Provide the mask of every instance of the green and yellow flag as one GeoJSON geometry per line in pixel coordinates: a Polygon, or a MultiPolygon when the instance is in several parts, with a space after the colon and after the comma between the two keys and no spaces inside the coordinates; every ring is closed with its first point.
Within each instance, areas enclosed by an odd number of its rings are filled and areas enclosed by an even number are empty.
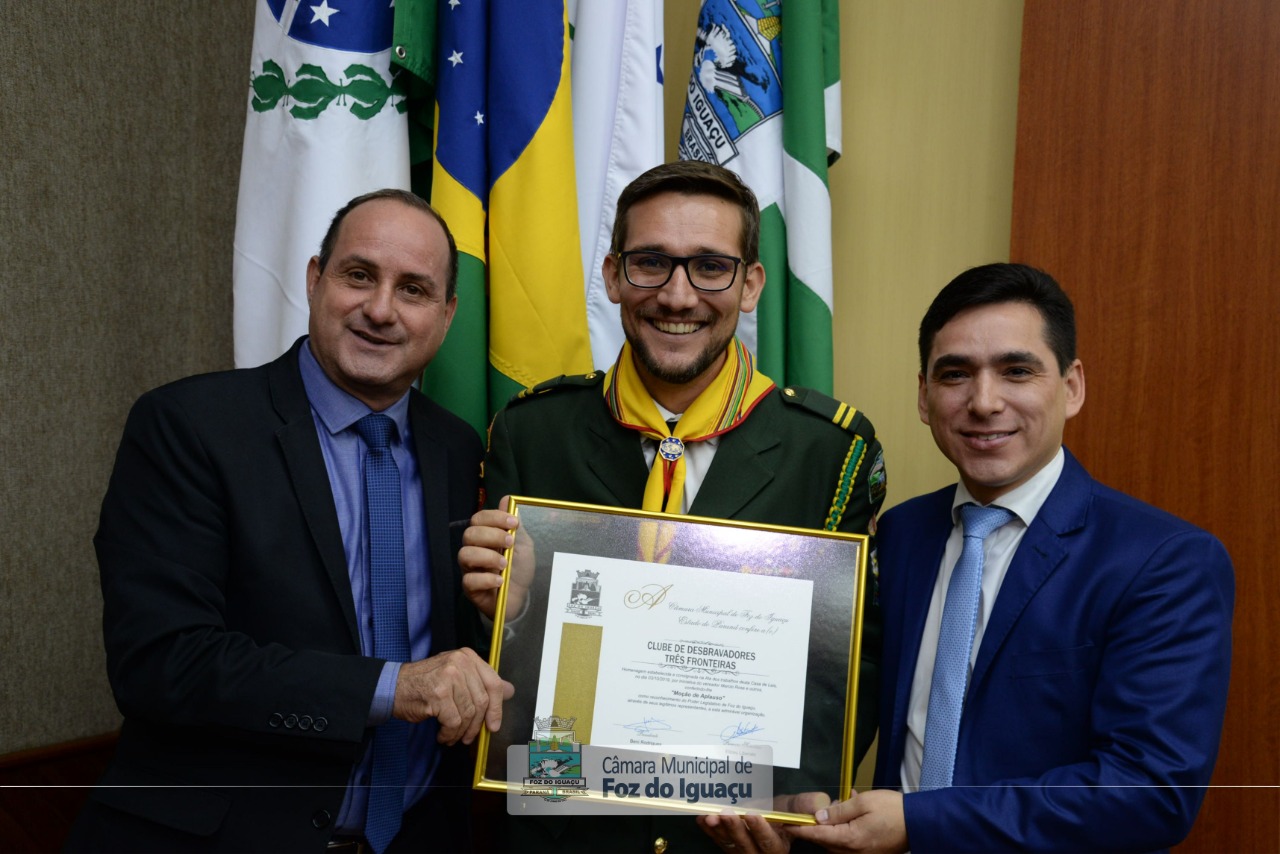
{"type": "Polygon", "coordinates": [[[426,373],[423,389],[484,432],[490,415],[517,391],[555,375],[591,371],[574,180],[573,130],[569,78],[569,35],[563,2],[471,2],[441,5],[436,90],[435,154],[430,201],[451,226],[460,250],[459,312],[443,348],[426,373]]]}

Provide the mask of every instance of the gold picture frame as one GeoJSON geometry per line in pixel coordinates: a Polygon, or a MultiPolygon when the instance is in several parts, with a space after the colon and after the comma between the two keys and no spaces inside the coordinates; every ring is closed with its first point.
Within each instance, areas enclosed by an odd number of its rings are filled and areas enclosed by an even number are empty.
{"type": "MultiPolygon", "coordinates": [[[[543,639],[551,610],[565,608],[564,602],[550,602],[551,567],[557,555],[593,556],[606,560],[636,561],[638,573],[647,565],[667,564],[723,572],[726,585],[737,575],[761,575],[808,581],[810,614],[803,694],[804,701],[797,768],[774,768],[774,803],[786,805],[785,795],[822,790],[834,799],[848,799],[853,791],[855,730],[868,540],[867,536],[624,509],[513,496],[508,510],[520,520],[496,607],[489,664],[516,687],[516,695],[504,704],[503,725],[497,733],[480,730],[473,784],[477,790],[509,793],[520,785],[509,781],[507,748],[530,743],[543,665],[543,639]]],[[[667,799],[633,798],[628,801],[633,808],[661,808],[696,814],[720,812],[721,806],[667,799]]],[[[773,821],[812,825],[813,815],[777,808],[760,812],[773,821]]],[[[590,672],[583,672],[566,681],[594,694],[596,684],[590,672]]],[[[588,658],[585,670],[603,665],[588,658]]],[[[630,595],[645,595],[638,584],[630,595]]],[[[584,669],[575,656],[573,666],[584,669]]]]}

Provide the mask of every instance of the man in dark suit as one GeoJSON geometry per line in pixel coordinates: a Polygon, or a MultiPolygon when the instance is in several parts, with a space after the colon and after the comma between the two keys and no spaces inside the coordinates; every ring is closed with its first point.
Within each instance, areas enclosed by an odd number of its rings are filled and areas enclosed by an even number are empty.
{"type": "Polygon", "coordinates": [[[507,685],[469,648],[479,620],[459,590],[450,521],[468,518],[477,506],[481,444],[471,428],[409,387],[442,342],[455,310],[456,249],[445,224],[423,200],[394,189],[361,196],[339,211],[308,269],[309,334],[281,358],[263,367],[188,378],[147,393],[130,412],[95,539],[101,574],[109,678],[124,720],[117,755],[70,835],[70,850],[193,851],[455,850],[466,845],[467,744],[484,724],[496,730],[507,685]]]}
{"type": "MultiPolygon", "coordinates": [[[[612,368],[583,376],[555,378],[523,393],[497,415],[491,427],[484,482],[490,507],[509,494],[797,527],[869,533],[885,494],[885,462],[871,422],[854,408],[810,389],[780,388],[756,370],[751,355],[735,336],[740,313],[754,310],[765,283],[765,271],[758,259],[760,215],[754,194],[734,173],[710,163],[680,161],[657,166],[635,179],[619,196],[610,255],[603,262],[603,275],[611,300],[619,305],[626,344],[612,368]]],[[[684,850],[711,845],[689,817],[651,819],[633,818],[524,821],[511,837],[524,848],[567,850],[684,850]]],[[[463,582],[479,607],[491,615],[504,561],[499,550],[509,542],[516,519],[493,508],[477,515],[465,535],[463,582]]],[[[865,597],[856,753],[860,760],[874,737],[880,617],[869,588],[865,597]]],[[[830,742],[810,752],[839,755],[844,699],[828,695],[823,709],[806,706],[806,714],[829,721],[830,742]]]]}
{"type": "MultiPolygon", "coordinates": [[[[1074,311],[1068,297],[1047,273],[1021,265],[997,264],[968,270],[942,289],[920,327],[919,412],[941,450],[959,471],[960,484],[908,502],[884,514],[879,540],[885,631],[880,747],[874,789],[817,814],[822,826],[790,831],[838,851],[1153,850],[1177,844],[1192,826],[1214,767],[1227,696],[1234,587],[1231,563],[1220,542],[1199,528],[1097,483],[1061,445],[1064,422],[1080,412],[1085,396],[1084,371],[1075,351],[1074,311]],[[975,585],[963,606],[966,575],[975,585]]],[[[751,836],[734,839],[750,851],[751,836]]]]}

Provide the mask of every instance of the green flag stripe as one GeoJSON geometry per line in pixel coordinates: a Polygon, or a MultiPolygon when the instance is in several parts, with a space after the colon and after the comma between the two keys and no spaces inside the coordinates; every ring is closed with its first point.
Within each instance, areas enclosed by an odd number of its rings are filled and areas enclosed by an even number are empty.
{"type": "Polygon", "coordinates": [[[832,315],[825,302],[802,281],[792,276],[788,276],[787,290],[788,302],[788,323],[792,331],[787,340],[787,363],[789,383],[813,388],[831,394],[833,387],[833,349],[831,333],[832,315]]]}
{"type": "Polygon", "coordinates": [[[392,65],[401,67],[394,85],[404,94],[406,100],[399,106],[408,118],[411,177],[411,189],[422,198],[430,200],[431,163],[433,152],[433,128],[436,70],[437,12],[436,0],[416,0],[416,2],[402,2],[394,11],[392,65]]]}
{"type": "Polygon", "coordinates": [[[761,211],[761,261],[766,271],[766,285],[757,308],[757,363],[761,371],[780,385],[798,385],[816,389],[830,394],[833,387],[833,349],[831,335],[832,313],[821,297],[789,270],[786,249],[786,225],[776,204],[761,211]]]}
{"type": "Polygon", "coordinates": [[[424,372],[423,391],[436,402],[460,416],[474,427],[481,436],[486,435],[489,419],[488,401],[485,393],[488,367],[487,318],[485,288],[485,268],[482,261],[466,253],[459,253],[458,304],[450,329],[440,350],[424,372]]]}
{"type": "Polygon", "coordinates": [[[823,89],[828,88],[840,82],[839,19],[839,0],[822,0],[822,38],[824,65],[823,72],[823,89]]]}
{"type": "Polygon", "coordinates": [[[814,3],[788,4],[785,10],[782,30],[783,54],[783,145],[787,152],[826,182],[827,178],[827,154],[825,136],[824,66],[821,57],[814,57],[813,45],[824,45],[821,6],[814,3]]]}
{"type": "Polygon", "coordinates": [[[793,383],[787,371],[786,348],[787,334],[787,278],[786,229],[780,210],[775,203],[761,211],[760,260],[765,269],[766,284],[756,308],[757,335],[756,358],[760,371],[783,387],[793,383]]]}
{"type": "Polygon", "coordinates": [[[492,412],[496,413],[506,405],[515,395],[524,390],[525,386],[502,373],[491,365],[488,365],[489,408],[492,412]]]}

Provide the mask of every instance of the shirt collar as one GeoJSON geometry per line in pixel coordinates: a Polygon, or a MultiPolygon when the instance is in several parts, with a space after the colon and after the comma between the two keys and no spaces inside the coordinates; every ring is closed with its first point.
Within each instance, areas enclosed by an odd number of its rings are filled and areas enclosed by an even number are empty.
{"type": "Polygon", "coordinates": [[[658,410],[663,420],[669,422],[673,419],[677,419],[681,417],[683,413],[678,413],[670,411],[655,399],[651,398],[655,406],[658,410]]]}
{"type": "MultiPolygon", "coordinates": [[[[349,428],[358,420],[373,411],[364,403],[337,386],[324,371],[311,351],[308,338],[299,350],[299,365],[305,391],[313,411],[332,436],[349,428]]],[[[408,409],[408,392],[397,401],[379,414],[389,415],[396,424],[398,434],[403,442],[409,436],[408,409]]]]}
{"type": "MultiPolygon", "coordinates": [[[[1054,458],[1025,483],[1005,494],[992,503],[1012,511],[1022,522],[1024,526],[1029,526],[1055,486],[1063,470],[1065,463],[1065,455],[1061,445],[1054,458]]],[[[966,503],[980,504],[961,481],[957,486],[952,508],[953,523],[959,524],[959,507],[966,503]]]]}

